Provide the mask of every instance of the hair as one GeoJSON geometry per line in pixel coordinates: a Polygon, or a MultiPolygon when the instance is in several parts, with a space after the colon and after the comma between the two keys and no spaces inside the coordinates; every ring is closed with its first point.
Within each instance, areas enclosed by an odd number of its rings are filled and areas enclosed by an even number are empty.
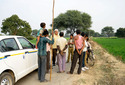
{"type": "Polygon", "coordinates": [[[79,34],[81,33],[80,30],[76,30],[76,33],[79,34]]]}
{"type": "Polygon", "coordinates": [[[70,34],[70,36],[73,36],[73,34],[70,34]]]}
{"type": "Polygon", "coordinates": [[[45,29],[43,33],[44,36],[49,34],[49,32],[45,29]]]}
{"type": "Polygon", "coordinates": [[[46,25],[43,21],[40,25],[41,28],[42,26],[42,28],[46,25]]]}
{"type": "Polygon", "coordinates": [[[81,34],[84,38],[85,34],[83,31],[81,34]]]}
{"type": "Polygon", "coordinates": [[[53,30],[56,31],[58,31],[58,29],[53,30]]]}
{"type": "Polygon", "coordinates": [[[85,39],[88,41],[89,41],[89,38],[85,39]]]}
{"type": "Polygon", "coordinates": [[[85,37],[88,37],[88,34],[85,34],[85,37]]]}
{"type": "Polygon", "coordinates": [[[61,37],[65,34],[62,32],[59,33],[60,37],[61,37]]]}

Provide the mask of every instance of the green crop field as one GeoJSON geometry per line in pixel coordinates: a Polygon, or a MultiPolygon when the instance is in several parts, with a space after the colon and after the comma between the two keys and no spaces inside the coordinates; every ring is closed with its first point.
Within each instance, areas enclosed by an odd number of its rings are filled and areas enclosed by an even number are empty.
{"type": "Polygon", "coordinates": [[[92,38],[92,39],[102,46],[104,48],[111,54],[118,58],[119,57],[121,56],[122,58],[122,60],[125,64],[125,39],[115,38],[92,38]]]}
{"type": "MultiPolygon", "coordinates": [[[[32,40],[29,40],[31,43],[35,45],[36,43],[36,38],[32,40]]],[[[70,38],[68,37],[64,37],[68,40],[70,38]]]]}
{"type": "Polygon", "coordinates": [[[31,43],[35,45],[36,43],[36,38],[32,40],[29,40],[31,43]]]}

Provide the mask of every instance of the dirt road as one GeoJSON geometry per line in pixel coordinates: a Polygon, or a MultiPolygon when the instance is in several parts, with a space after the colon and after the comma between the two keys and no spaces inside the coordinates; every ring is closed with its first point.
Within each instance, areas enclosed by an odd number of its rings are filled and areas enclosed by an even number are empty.
{"type": "MultiPolygon", "coordinates": [[[[15,85],[97,85],[97,84],[102,82],[101,79],[103,80],[103,83],[105,79],[103,79],[105,75],[107,75],[111,74],[116,75],[120,77],[124,77],[125,79],[125,64],[124,64],[120,61],[116,59],[115,58],[115,57],[109,54],[100,46],[96,43],[92,41],[91,41],[94,51],[95,56],[96,58],[96,62],[94,66],[93,67],[89,67],[90,69],[84,72],[82,72],[79,76],[77,73],[78,63],[76,67],[73,75],[68,74],[64,73],[57,73],[58,69],[57,64],[54,68],[53,66],[52,76],[52,80],[51,82],[47,82],[41,83],[38,81],[38,77],[37,70],[31,73],[25,77],[19,80],[15,85]]],[[[66,72],[69,71],[71,64],[72,63],[68,63],[67,65],[66,63],[66,72]]],[[[47,80],[49,80],[50,74],[47,74],[46,77],[47,80]]],[[[109,79],[108,81],[110,81],[109,79]]],[[[102,85],[101,83],[100,85],[102,85]]],[[[108,85],[107,83],[106,85],[108,85]]]]}

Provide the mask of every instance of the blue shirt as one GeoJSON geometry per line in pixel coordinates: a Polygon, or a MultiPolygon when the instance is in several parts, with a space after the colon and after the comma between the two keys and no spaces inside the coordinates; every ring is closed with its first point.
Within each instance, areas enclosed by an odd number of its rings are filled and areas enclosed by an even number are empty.
{"type": "Polygon", "coordinates": [[[43,30],[43,28],[40,28],[37,33],[37,36],[40,36],[40,30],[43,30]]]}
{"type": "Polygon", "coordinates": [[[46,56],[47,55],[46,50],[46,43],[53,44],[54,43],[54,39],[52,37],[52,40],[49,40],[49,39],[45,37],[41,37],[39,42],[38,45],[38,55],[41,56],[46,56]]]}

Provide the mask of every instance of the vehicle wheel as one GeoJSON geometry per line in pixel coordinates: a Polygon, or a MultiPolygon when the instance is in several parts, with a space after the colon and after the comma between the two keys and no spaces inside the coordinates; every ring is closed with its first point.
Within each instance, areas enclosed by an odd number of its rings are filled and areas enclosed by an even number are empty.
{"type": "Polygon", "coordinates": [[[5,72],[1,74],[0,79],[0,85],[14,85],[14,80],[10,73],[6,72],[5,72]]]}

